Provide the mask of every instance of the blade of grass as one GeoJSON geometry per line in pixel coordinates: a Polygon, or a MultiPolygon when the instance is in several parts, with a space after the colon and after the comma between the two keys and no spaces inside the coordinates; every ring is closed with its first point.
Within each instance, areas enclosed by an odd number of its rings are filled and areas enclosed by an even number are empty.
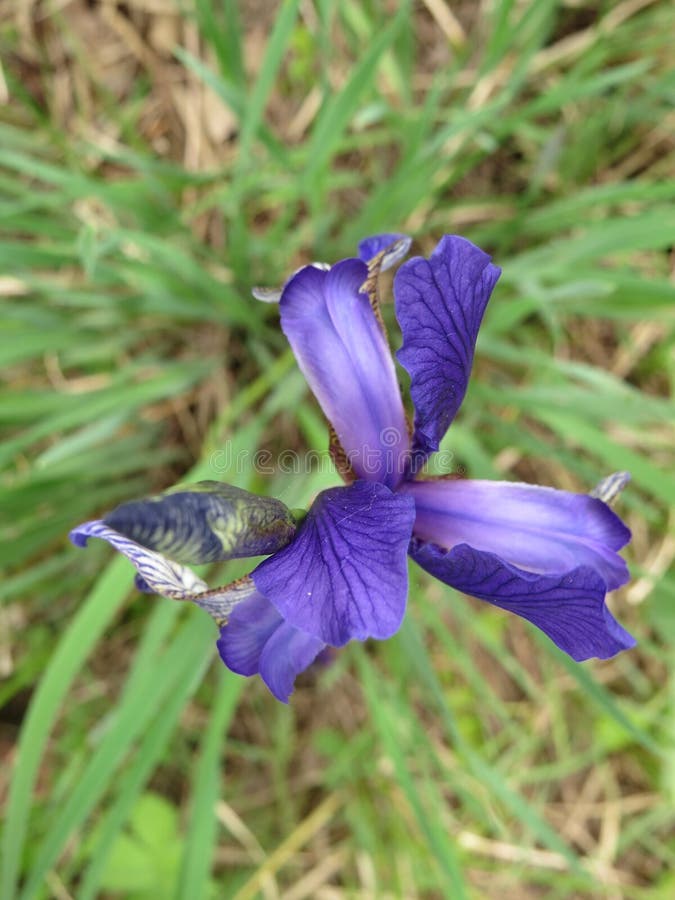
{"type": "Polygon", "coordinates": [[[409,3],[403,2],[399,7],[392,21],[374,37],[373,41],[354,68],[348,81],[342,89],[326,102],[316,122],[308,147],[308,164],[304,174],[304,190],[309,198],[315,198],[318,178],[327,165],[341,139],[343,131],[354,114],[358,103],[364,91],[372,86],[376,68],[386,50],[389,48],[406,21],[409,14],[409,3]]]}
{"type": "Polygon", "coordinates": [[[185,846],[178,882],[176,898],[184,900],[206,897],[217,833],[216,802],[220,794],[223,741],[245,684],[244,679],[235,677],[222,667],[214,705],[210,712],[210,721],[202,742],[200,756],[195,768],[185,846]]]}
{"type": "Polygon", "coordinates": [[[270,34],[255,82],[246,102],[240,133],[238,167],[244,169],[252,165],[251,154],[253,141],[263,118],[265,107],[289,42],[298,14],[299,0],[282,0],[270,34]]]}
{"type": "Polygon", "coordinates": [[[205,652],[207,641],[213,637],[213,622],[195,611],[190,616],[166,651],[157,659],[150,655],[155,642],[146,643],[144,652],[138,654],[123,697],[116,709],[113,722],[102,741],[91,756],[85,769],[63,806],[54,816],[50,826],[31,862],[30,873],[20,895],[21,900],[32,900],[36,895],[51,866],[56,862],[73,832],[81,826],[105,790],[113,774],[137,738],[144,730],[176,686],[186,679],[194,664],[194,660],[205,652]],[[158,667],[164,674],[162,678],[157,677],[158,667]]]}
{"type": "Polygon", "coordinates": [[[458,856],[451,838],[439,822],[431,820],[420,795],[418,785],[411,775],[402,747],[399,730],[395,724],[407,717],[407,711],[384,691],[382,681],[378,678],[364,653],[358,653],[356,657],[365,695],[374,724],[378,731],[385,750],[393,764],[397,780],[413,811],[419,827],[428,842],[438,866],[446,881],[446,895],[460,900],[468,895],[458,856]]]}
{"type": "Polygon", "coordinates": [[[100,893],[100,881],[111,849],[160,759],[187,703],[199,686],[211,661],[205,653],[202,658],[194,661],[183,681],[179,682],[151,726],[146,730],[135,757],[115,781],[115,796],[96,829],[93,843],[89,847],[90,861],[78,884],[78,900],[91,900],[100,893]]]}
{"type": "Polygon", "coordinates": [[[539,841],[550,849],[562,854],[568,862],[572,871],[579,873],[583,871],[575,854],[548,823],[544,821],[526,800],[510,788],[502,773],[492,766],[467,744],[457,727],[440,685],[436,674],[430,664],[417,628],[413,620],[408,616],[401,631],[401,638],[407,646],[409,655],[422,682],[427,688],[428,696],[434,700],[453,746],[466,760],[477,779],[503,803],[509,810],[539,841]]]}
{"type": "Polygon", "coordinates": [[[15,900],[17,880],[22,860],[32,794],[35,786],[39,766],[63,699],[86,659],[123,602],[129,588],[128,565],[121,557],[111,564],[90,594],[65,632],[43,675],[29,709],[19,740],[14,771],[11,782],[3,832],[0,886],[2,900],[15,900]]]}

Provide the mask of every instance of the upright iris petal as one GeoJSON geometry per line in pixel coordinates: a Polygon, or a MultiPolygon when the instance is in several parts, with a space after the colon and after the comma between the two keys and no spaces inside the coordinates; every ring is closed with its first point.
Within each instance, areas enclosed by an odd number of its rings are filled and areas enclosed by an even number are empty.
{"type": "Polygon", "coordinates": [[[605,604],[606,583],[594,569],[584,566],[560,574],[546,575],[525,571],[505,562],[495,555],[461,544],[448,550],[414,537],[411,543],[411,555],[419,565],[435,577],[462,592],[478,598],[523,617],[541,629],[560,648],[578,662],[595,656],[604,659],[635,645],[635,640],[612,616],[605,604]]]}
{"type": "Polygon", "coordinates": [[[295,353],[298,363],[323,410],[333,426],[357,477],[395,487],[402,475],[409,446],[408,429],[393,362],[384,335],[366,294],[360,290],[368,275],[367,266],[360,260],[343,260],[326,272],[310,266],[303,269],[286,285],[280,303],[282,327],[295,353]]]}
{"type": "Polygon", "coordinates": [[[364,481],[358,481],[347,487],[330,489],[320,494],[300,527],[293,543],[261,563],[252,574],[255,585],[274,605],[288,623],[334,646],[340,646],[352,639],[388,638],[399,628],[405,611],[407,591],[407,551],[414,519],[413,498],[395,494],[383,485],[364,481]]]}
{"type": "Polygon", "coordinates": [[[360,259],[367,263],[383,250],[387,251],[382,259],[380,270],[385,271],[390,268],[406,256],[409,251],[412,241],[409,236],[399,233],[383,233],[366,238],[359,242],[358,249],[360,259]]]}
{"type": "Polygon", "coordinates": [[[416,509],[415,536],[448,548],[464,542],[476,549],[494,553],[518,567],[542,573],[561,573],[584,564],[596,568],[610,590],[628,581],[629,576],[625,562],[616,552],[630,540],[630,531],[603,501],[586,496],[533,485],[475,480],[440,480],[405,483],[401,489],[415,498],[416,509]]]}
{"type": "MultiPolygon", "coordinates": [[[[380,264],[380,270],[384,271],[390,268],[406,256],[413,240],[408,236],[400,233],[384,233],[370,236],[360,241],[358,247],[358,258],[367,263],[383,250],[387,251],[380,264]]],[[[275,288],[258,286],[252,287],[252,294],[255,299],[268,303],[277,303],[281,298],[285,286],[300,269],[296,269],[286,280],[281,288],[275,288]]],[[[331,267],[328,263],[316,261],[311,263],[311,266],[328,271],[331,267]]]]}
{"type": "Polygon", "coordinates": [[[417,256],[403,264],[396,274],[394,282],[396,313],[403,336],[403,344],[396,356],[411,376],[411,394],[415,409],[415,429],[412,448],[423,456],[438,449],[440,441],[459,409],[465,395],[473,362],[475,343],[486,306],[501,270],[490,263],[490,257],[466,239],[446,234],[427,260],[417,256]]]}

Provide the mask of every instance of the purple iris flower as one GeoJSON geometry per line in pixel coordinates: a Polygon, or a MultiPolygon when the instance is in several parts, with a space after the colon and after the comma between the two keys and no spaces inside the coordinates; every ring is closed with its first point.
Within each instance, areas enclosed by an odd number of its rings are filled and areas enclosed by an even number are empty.
{"type": "Polygon", "coordinates": [[[310,386],[332,426],[354,481],[320,493],[291,543],[261,563],[251,574],[257,595],[236,607],[221,634],[219,648],[226,665],[246,674],[264,670],[273,646],[277,680],[265,677],[274,694],[284,700],[296,676],[325,645],[340,646],[353,639],[389,638],[401,627],[407,598],[407,552],[425,570],[451,586],[530,620],[575,660],[606,658],[634,645],[634,639],[614,620],[605,603],[605,593],[628,581],[628,569],[617,551],[629,541],[631,533],[604,501],[594,497],[525,484],[419,477],[422,462],[436,449],[459,409],[467,389],[477,335],[489,297],[501,272],[484,252],[463,238],[445,235],[429,259],[413,258],[401,266],[394,280],[395,309],[404,341],[396,357],[410,375],[415,421],[410,435],[392,357],[372,293],[363,289],[369,274],[366,262],[400,236],[388,235],[361,244],[360,259],[346,259],[327,270],[307,266],[286,283],[279,302],[282,327],[310,386]]]}
{"type": "MultiPolygon", "coordinates": [[[[574,659],[607,658],[636,643],[607,610],[605,594],[628,581],[628,569],[617,552],[630,540],[630,532],[606,503],[627,480],[620,474],[600,483],[594,497],[525,484],[423,477],[423,464],[437,448],[465,398],[479,326],[500,271],[483,251],[461,237],[445,235],[428,259],[416,257],[402,264],[394,279],[395,312],[404,339],[396,357],[409,375],[415,423],[409,426],[378,304],[378,273],[405,255],[410,241],[401,235],[382,235],[360,242],[359,258],[345,259],[331,267],[309,265],[297,272],[283,287],[279,300],[281,325],[301,369],[332,428],[331,450],[346,484],[322,492],[282,545],[233,588],[209,591],[202,581],[196,600],[223,622],[217,648],[227,667],[243,675],[260,674],[276,698],[287,702],[296,678],[326,646],[339,647],[352,640],[389,639],[400,627],[406,610],[408,554],[427,571],[450,586],[529,620],[574,659]]],[[[99,528],[101,523],[88,523],[73,534],[80,543],[99,528]]],[[[186,578],[174,562],[170,577],[186,578]]],[[[149,578],[150,588],[166,593],[149,578]]]]}

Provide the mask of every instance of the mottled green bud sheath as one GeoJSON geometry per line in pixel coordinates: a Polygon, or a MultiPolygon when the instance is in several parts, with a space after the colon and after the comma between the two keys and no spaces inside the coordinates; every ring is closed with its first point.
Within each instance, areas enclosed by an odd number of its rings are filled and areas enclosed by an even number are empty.
{"type": "Polygon", "coordinates": [[[273,553],[290,543],[296,531],[296,521],[286,506],[277,499],[258,496],[241,489],[215,481],[205,481],[190,485],[179,485],[159,495],[122,504],[102,520],[109,527],[147,548],[158,552],[180,563],[197,564],[273,553]]]}

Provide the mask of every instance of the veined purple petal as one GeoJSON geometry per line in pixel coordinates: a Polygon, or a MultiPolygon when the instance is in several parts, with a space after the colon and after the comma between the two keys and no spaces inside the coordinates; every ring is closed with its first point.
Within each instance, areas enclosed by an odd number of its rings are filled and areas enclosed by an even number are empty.
{"type": "Polygon", "coordinates": [[[82,524],[70,532],[70,539],[75,546],[85,547],[90,537],[96,537],[104,540],[129,559],[136,569],[145,589],[173,599],[193,599],[193,595],[209,590],[207,584],[190,569],[144,547],[112,529],[99,520],[95,520],[82,524]]]}
{"type": "Polygon", "coordinates": [[[271,603],[256,590],[250,597],[235,607],[230,616],[227,624],[222,627],[217,645],[221,657],[226,666],[234,672],[246,676],[250,676],[259,673],[260,656],[267,642],[284,621],[282,617],[271,603]]]}
{"type": "Polygon", "coordinates": [[[77,547],[85,547],[90,537],[97,537],[104,540],[129,559],[136,569],[135,584],[140,592],[155,593],[168,598],[192,602],[209,613],[219,625],[228,618],[235,608],[256,592],[251,577],[241,578],[233,582],[212,589],[189,568],[139,544],[114,530],[101,521],[97,520],[80,525],[70,533],[70,539],[77,547]]]}
{"type": "Polygon", "coordinates": [[[283,702],[288,702],[296,676],[310,665],[326,644],[286,623],[268,600],[257,591],[233,609],[227,625],[222,627],[217,645],[221,658],[227,667],[238,674],[249,676],[259,673],[274,696],[283,702]]]}
{"type": "Polygon", "coordinates": [[[388,638],[399,628],[405,611],[407,588],[406,552],[414,519],[414,505],[411,497],[394,494],[382,484],[358,481],[347,487],[331,489],[320,493],[299,528],[293,543],[260,564],[252,574],[255,585],[275,606],[287,622],[333,646],[341,646],[351,639],[388,638]]]}
{"type": "Polygon", "coordinates": [[[359,291],[367,276],[367,266],[359,260],[351,259],[340,262],[327,272],[310,266],[303,269],[287,283],[280,304],[282,328],[290,343],[300,367],[322,408],[335,430],[356,475],[366,480],[383,482],[392,488],[400,481],[409,445],[408,430],[392,357],[367,295],[359,291]]]}
{"type": "Polygon", "coordinates": [[[411,556],[426,571],[458,590],[521,616],[540,628],[557,646],[578,662],[595,656],[603,660],[635,645],[635,640],[612,616],[605,603],[605,583],[598,573],[585,565],[562,574],[542,575],[522,570],[489,553],[461,544],[447,550],[415,538],[411,543],[411,556]]]}
{"type": "Polygon", "coordinates": [[[260,675],[267,686],[276,698],[283,702],[287,703],[297,675],[309,667],[318,655],[326,646],[324,642],[284,622],[279,626],[265,645],[260,657],[260,675]]]}
{"type": "Polygon", "coordinates": [[[358,246],[359,258],[367,263],[383,250],[391,248],[384,257],[380,267],[380,271],[386,271],[402,259],[408,254],[412,241],[409,236],[399,233],[386,233],[371,236],[360,241],[358,246]]]}
{"type": "Polygon", "coordinates": [[[403,264],[396,274],[394,284],[396,313],[403,335],[403,344],[396,356],[411,376],[411,394],[415,410],[415,430],[412,449],[424,455],[438,450],[440,441],[459,409],[465,395],[472,366],[477,335],[487,303],[501,270],[492,264],[488,255],[463,237],[445,235],[427,260],[417,256],[403,264]]]}
{"type": "Polygon", "coordinates": [[[630,540],[630,532],[620,519],[603,501],[584,495],[534,485],[478,480],[429,480],[402,484],[400,489],[413,497],[416,505],[415,536],[449,549],[463,542],[478,550],[494,553],[517,567],[545,574],[566,572],[579,566],[589,566],[600,573],[609,591],[623,584],[630,578],[626,563],[616,552],[630,540]]]}

